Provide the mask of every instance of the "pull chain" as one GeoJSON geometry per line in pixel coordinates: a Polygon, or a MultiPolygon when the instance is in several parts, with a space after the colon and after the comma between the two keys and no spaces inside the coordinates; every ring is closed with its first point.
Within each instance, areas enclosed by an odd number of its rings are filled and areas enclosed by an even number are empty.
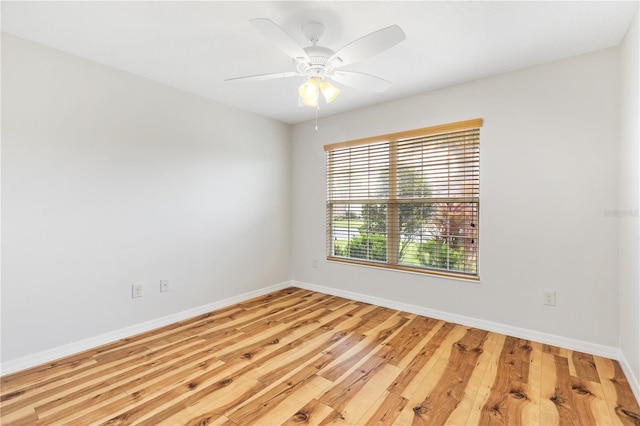
{"type": "Polygon", "coordinates": [[[315,116],[315,131],[318,131],[318,119],[319,103],[316,107],[315,116]]]}

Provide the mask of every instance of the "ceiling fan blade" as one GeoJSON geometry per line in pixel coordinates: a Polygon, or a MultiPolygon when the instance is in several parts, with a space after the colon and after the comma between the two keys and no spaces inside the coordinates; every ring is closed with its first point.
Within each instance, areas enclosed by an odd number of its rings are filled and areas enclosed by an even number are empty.
{"type": "Polygon", "coordinates": [[[275,73],[255,75],[238,77],[230,78],[223,80],[226,81],[240,80],[249,81],[258,81],[274,79],[291,77],[299,75],[298,73],[294,72],[278,72],[280,73],[275,73]]]}
{"type": "Polygon", "coordinates": [[[328,61],[336,67],[353,63],[365,58],[379,53],[390,48],[406,39],[404,31],[397,25],[394,25],[378,30],[355,40],[336,52],[328,61]]]}
{"type": "Polygon", "coordinates": [[[271,20],[266,18],[258,18],[250,20],[250,21],[254,28],[262,34],[267,39],[273,43],[285,53],[289,56],[296,59],[309,61],[309,58],[306,52],[289,34],[271,20]]]}
{"type": "Polygon", "coordinates": [[[337,82],[351,87],[378,92],[383,92],[389,88],[391,84],[391,82],[381,78],[374,76],[368,74],[350,71],[335,71],[330,76],[330,78],[337,82]]]}

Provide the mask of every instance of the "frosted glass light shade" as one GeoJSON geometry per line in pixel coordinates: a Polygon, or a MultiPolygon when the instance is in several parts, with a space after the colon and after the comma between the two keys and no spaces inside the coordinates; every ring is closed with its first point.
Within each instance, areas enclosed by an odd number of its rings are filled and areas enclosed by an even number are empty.
{"type": "Polygon", "coordinates": [[[336,99],[340,92],[341,91],[330,83],[326,81],[321,84],[320,90],[327,103],[329,103],[336,99]]]}

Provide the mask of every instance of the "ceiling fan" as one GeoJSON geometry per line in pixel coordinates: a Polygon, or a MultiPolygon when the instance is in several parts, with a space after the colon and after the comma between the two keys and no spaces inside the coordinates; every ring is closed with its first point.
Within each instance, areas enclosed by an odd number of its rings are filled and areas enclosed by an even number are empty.
{"type": "Polygon", "coordinates": [[[229,78],[224,81],[239,80],[264,80],[302,76],[307,76],[307,81],[299,87],[299,101],[305,105],[317,107],[320,93],[327,102],[332,102],[341,91],[331,84],[328,79],[346,86],[378,92],[383,92],[391,85],[390,81],[368,74],[338,69],[343,66],[348,65],[391,48],[405,39],[406,35],[399,26],[393,25],[370,33],[353,41],[337,51],[317,44],[324,32],[324,25],[316,22],[309,23],[303,26],[303,32],[306,38],[310,41],[311,45],[303,48],[285,31],[271,20],[266,18],[259,18],[250,20],[253,27],[286,54],[294,60],[294,71],[229,78]]]}

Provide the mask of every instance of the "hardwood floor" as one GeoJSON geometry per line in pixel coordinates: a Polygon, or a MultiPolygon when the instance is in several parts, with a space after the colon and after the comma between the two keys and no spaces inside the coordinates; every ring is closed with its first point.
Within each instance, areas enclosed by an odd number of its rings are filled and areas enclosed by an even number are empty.
{"type": "Polygon", "coordinates": [[[617,361],[612,360],[306,290],[289,288],[34,368],[1,377],[1,425],[89,424],[196,425],[313,425],[335,424],[356,425],[519,425],[640,425],[640,409],[617,361]]]}

